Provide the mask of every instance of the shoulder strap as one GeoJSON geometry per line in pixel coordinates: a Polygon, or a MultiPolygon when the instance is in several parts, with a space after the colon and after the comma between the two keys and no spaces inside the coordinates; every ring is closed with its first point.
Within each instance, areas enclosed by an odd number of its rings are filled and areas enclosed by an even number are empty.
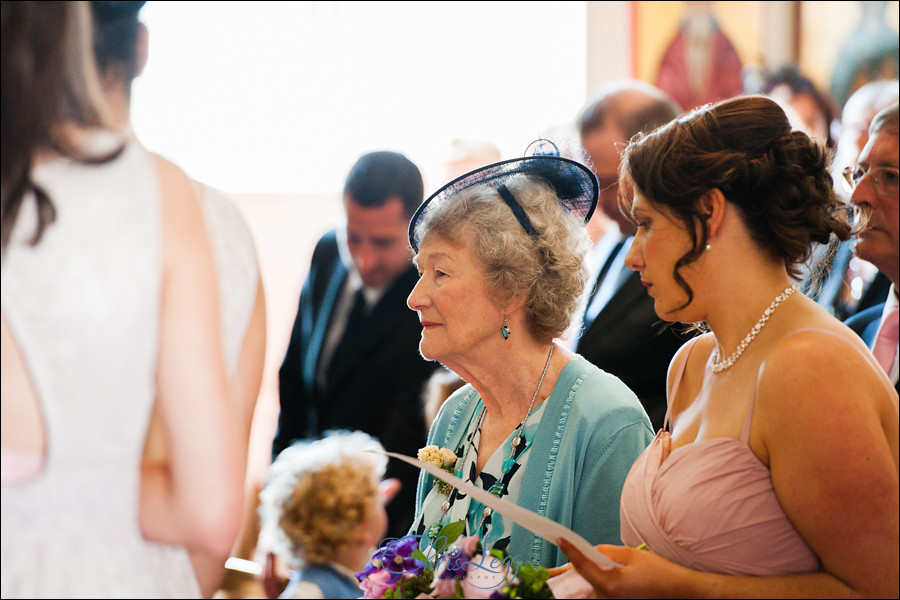
{"type": "Polygon", "coordinates": [[[669,429],[669,419],[672,401],[676,396],[691,352],[694,345],[700,336],[696,336],[684,344],[688,347],[684,352],[683,359],[679,365],[676,375],[673,381],[671,391],[667,397],[667,409],[664,420],[663,429],[669,429]]]}

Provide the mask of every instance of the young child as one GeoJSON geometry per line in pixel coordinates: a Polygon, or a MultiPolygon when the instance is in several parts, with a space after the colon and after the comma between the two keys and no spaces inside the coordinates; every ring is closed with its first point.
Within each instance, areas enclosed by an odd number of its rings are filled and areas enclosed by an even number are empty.
{"type": "Polygon", "coordinates": [[[382,445],[368,434],[358,432],[329,432],[323,439],[296,443],[282,451],[271,465],[263,488],[260,493],[260,547],[267,549],[266,586],[271,598],[342,598],[359,597],[363,594],[353,573],[363,569],[375,548],[381,544],[387,527],[387,519],[384,506],[396,490],[396,481],[382,481],[388,457],[368,450],[384,451],[382,445]],[[276,557],[291,570],[287,584],[279,596],[271,575],[276,557]]]}

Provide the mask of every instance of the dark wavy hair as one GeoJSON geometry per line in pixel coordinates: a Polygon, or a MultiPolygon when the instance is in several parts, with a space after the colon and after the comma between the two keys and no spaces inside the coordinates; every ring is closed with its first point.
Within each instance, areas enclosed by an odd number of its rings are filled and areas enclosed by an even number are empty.
{"type": "Polygon", "coordinates": [[[833,234],[840,240],[847,240],[852,233],[847,206],[835,193],[829,167],[831,160],[830,151],[801,132],[792,130],[785,113],[775,101],[763,96],[744,96],[698,108],[649,134],[638,134],[629,143],[624,153],[620,175],[620,206],[627,215],[631,213],[631,198],[625,194],[632,186],[655,206],[664,208],[683,223],[692,237],[693,247],[675,263],[674,278],[689,296],[685,307],[693,300],[693,292],[679,272],[681,268],[697,260],[707,244],[706,212],[700,201],[702,194],[717,188],[737,210],[755,242],[775,259],[783,261],[789,273],[796,278],[800,275],[799,265],[809,258],[813,242],[827,243],[833,234]]]}
{"type": "Polygon", "coordinates": [[[406,217],[410,218],[424,199],[424,183],[421,173],[416,165],[402,153],[391,151],[376,151],[362,155],[353,166],[346,178],[343,193],[345,197],[349,196],[356,204],[368,208],[380,207],[395,198],[399,198],[403,204],[406,217]]]}
{"type": "Polygon", "coordinates": [[[121,150],[99,157],[85,155],[73,140],[65,134],[62,125],[68,122],[86,127],[99,127],[103,125],[99,101],[99,85],[91,48],[91,28],[89,7],[83,2],[3,1],[0,7],[0,96],[3,100],[0,118],[0,184],[2,188],[2,204],[0,208],[0,247],[6,248],[18,214],[26,195],[33,191],[38,210],[38,225],[30,243],[36,244],[45,228],[55,219],[55,211],[49,195],[32,181],[32,161],[41,150],[48,150],[87,163],[105,162],[115,157],[121,150]]]}

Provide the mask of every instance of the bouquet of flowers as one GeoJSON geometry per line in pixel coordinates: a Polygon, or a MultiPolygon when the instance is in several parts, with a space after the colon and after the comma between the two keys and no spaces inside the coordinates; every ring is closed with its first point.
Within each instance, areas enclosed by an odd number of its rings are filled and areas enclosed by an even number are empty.
{"type": "Polygon", "coordinates": [[[503,551],[492,549],[485,552],[478,536],[466,537],[460,534],[464,531],[464,521],[445,525],[426,553],[419,549],[419,536],[410,535],[390,541],[376,552],[371,561],[362,572],[355,573],[366,598],[554,598],[547,584],[548,571],[512,557],[503,551]]]}

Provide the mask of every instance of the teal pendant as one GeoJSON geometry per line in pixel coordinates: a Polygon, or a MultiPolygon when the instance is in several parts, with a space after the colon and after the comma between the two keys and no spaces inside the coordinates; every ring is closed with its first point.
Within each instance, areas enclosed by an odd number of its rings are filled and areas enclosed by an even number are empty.
{"type": "Polygon", "coordinates": [[[505,341],[508,338],[510,334],[510,330],[505,324],[500,330],[501,333],[505,341]]]}
{"type": "Polygon", "coordinates": [[[489,490],[489,494],[490,493],[500,498],[504,490],[505,486],[499,481],[493,484],[489,490]]]}
{"type": "Polygon", "coordinates": [[[505,458],[502,464],[502,472],[504,475],[509,473],[513,466],[516,462],[516,459],[510,458],[505,458]]]}

